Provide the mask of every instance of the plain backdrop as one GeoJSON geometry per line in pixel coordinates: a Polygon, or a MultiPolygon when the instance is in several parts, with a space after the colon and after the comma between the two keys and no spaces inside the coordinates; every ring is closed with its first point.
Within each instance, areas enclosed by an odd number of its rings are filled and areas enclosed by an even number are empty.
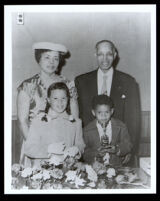
{"type": "Polygon", "coordinates": [[[73,80],[76,76],[93,70],[97,68],[96,59],[94,55],[95,51],[95,45],[97,41],[105,39],[110,40],[114,43],[118,50],[120,58],[117,69],[127,73],[134,77],[139,85],[140,89],[141,105],[142,111],[150,111],[150,72],[151,68],[150,44],[150,13],[28,13],[24,13],[24,25],[18,25],[16,20],[17,16],[17,12],[12,14],[12,99],[12,115],[16,115],[17,111],[16,106],[17,88],[21,82],[39,72],[39,68],[34,58],[32,47],[33,43],[43,41],[58,43],[65,45],[70,50],[70,56],[66,61],[66,63],[62,70],[62,74],[66,76],[68,79],[73,80]]]}

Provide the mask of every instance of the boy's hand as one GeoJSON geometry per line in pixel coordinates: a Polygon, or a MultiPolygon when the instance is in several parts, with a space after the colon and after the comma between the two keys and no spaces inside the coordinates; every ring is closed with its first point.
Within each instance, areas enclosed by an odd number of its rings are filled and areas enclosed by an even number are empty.
{"type": "Polygon", "coordinates": [[[113,154],[117,152],[117,150],[116,146],[112,145],[109,145],[105,147],[107,153],[112,153],[113,154]]]}
{"type": "Polygon", "coordinates": [[[110,153],[114,154],[118,152],[119,150],[117,146],[111,145],[106,145],[105,147],[101,147],[97,150],[103,154],[106,153],[110,153]]]}

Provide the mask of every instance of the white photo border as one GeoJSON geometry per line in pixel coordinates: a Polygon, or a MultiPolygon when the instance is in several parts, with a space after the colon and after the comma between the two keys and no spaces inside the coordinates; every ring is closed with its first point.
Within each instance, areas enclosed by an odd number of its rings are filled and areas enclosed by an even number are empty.
{"type": "Polygon", "coordinates": [[[27,5],[23,6],[19,5],[15,6],[4,6],[4,23],[5,27],[4,32],[5,47],[4,54],[5,52],[4,61],[4,99],[5,106],[4,137],[4,193],[7,194],[71,194],[128,194],[132,193],[141,194],[145,193],[148,194],[152,193],[156,193],[156,4],[144,5],[129,5],[66,5],[27,5]],[[97,189],[92,190],[88,189],[80,190],[82,189],[74,190],[69,189],[55,190],[15,190],[11,189],[11,164],[12,130],[12,118],[11,120],[12,114],[12,12],[34,12],[43,13],[52,12],[56,13],[60,12],[69,13],[73,13],[80,12],[78,13],[101,12],[135,12],[150,13],[151,19],[151,189],[132,189],[132,191],[129,189],[97,189]]]}

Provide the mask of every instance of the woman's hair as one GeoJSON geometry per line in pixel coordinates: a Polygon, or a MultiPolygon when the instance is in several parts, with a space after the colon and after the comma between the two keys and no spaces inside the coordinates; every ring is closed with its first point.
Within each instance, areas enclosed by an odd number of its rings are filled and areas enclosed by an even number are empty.
{"type": "MultiPolygon", "coordinates": [[[[71,114],[70,109],[70,93],[68,88],[66,84],[62,82],[56,82],[58,83],[54,83],[49,86],[47,93],[47,97],[50,98],[51,94],[51,92],[58,89],[59,90],[64,90],[66,93],[66,95],[68,99],[66,110],[66,111],[69,115],[71,114]]],[[[49,102],[47,101],[46,107],[45,110],[45,114],[42,118],[42,121],[47,121],[47,117],[46,116],[48,113],[50,106],[49,102]]]]}
{"type": "Polygon", "coordinates": [[[109,96],[105,95],[97,95],[93,97],[92,102],[92,109],[95,110],[98,105],[107,105],[111,108],[114,108],[114,104],[112,100],[109,96]]]}
{"type": "MultiPolygon", "coordinates": [[[[39,64],[41,57],[42,54],[46,52],[52,51],[53,50],[45,49],[35,49],[35,59],[37,62],[39,64]]],[[[62,54],[59,52],[59,63],[58,67],[55,72],[57,74],[61,73],[60,72],[61,66],[64,62],[64,58],[62,54]]]]}

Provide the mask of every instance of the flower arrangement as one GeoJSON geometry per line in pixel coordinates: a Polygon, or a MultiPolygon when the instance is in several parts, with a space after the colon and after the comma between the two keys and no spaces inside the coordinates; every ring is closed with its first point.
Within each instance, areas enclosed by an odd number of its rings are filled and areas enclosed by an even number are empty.
{"type": "Polygon", "coordinates": [[[40,166],[35,166],[31,169],[30,167],[26,168],[19,164],[14,164],[12,167],[12,189],[80,189],[78,188],[85,189],[95,189],[99,188],[103,189],[108,188],[113,188],[114,185],[119,184],[123,184],[123,182],[132,182],[138,178],[136,174],[129,173],[125,175],[123,174],[119,174],[116,168],[112,167],[108,164],[102,163],[95,161],[92,166],[81,162],[79,162],[80,155],[77,147],[72,147],[67,149],[66,149],[63,155],[53,155],[48,159],[41,161],[40,166]]]}

